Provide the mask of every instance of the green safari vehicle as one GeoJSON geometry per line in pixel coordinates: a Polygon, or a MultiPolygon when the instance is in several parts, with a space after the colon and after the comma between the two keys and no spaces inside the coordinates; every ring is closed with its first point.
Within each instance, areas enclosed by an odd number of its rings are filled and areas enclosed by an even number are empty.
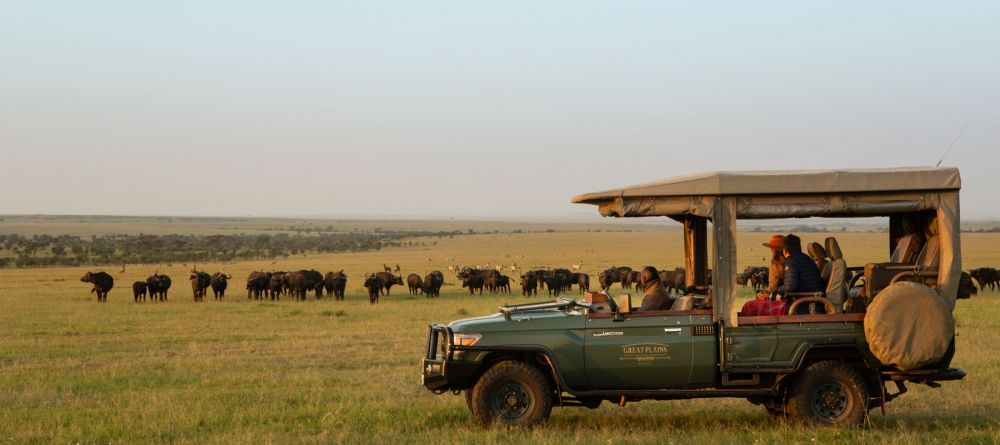
{"type": "Polygon", "coordinates": [[[719,172],[701,174],[575,197],[572,202],[597,205],[603,216],[626,217],[667,216],[683,224],[687,292],[671,310],[640,312],[633,308],[630,295],[611,296],[608,290],[581,298],[502,306],[498,314],[430,325],[422,365],[422,385],[437,394],[464,394],[472,414],[482,425],[532,426],[547,420],[553,406],[597,408],[604,400],[624,406],[633,401],[728,397],[745,399],[772,414],[819,425],[846,426],[861,424],[871,409],[880,408],[907,391],[907,382],[939,387],[939,382],[964,379],[965,372],[950,366],[955,350],[954,305],[962,293],[959,204],[960,176],[956,168],[913,168],[827,171],[719,172]],[[889,227],[885,262],[850,265],[833,237],[826,242],[830,259],[826,292],[787,295],[792,302],[786,315],[742,316],[737,283],[736,219],[774,219],[807,217],[849,218],[888,217],[889,227]]]}

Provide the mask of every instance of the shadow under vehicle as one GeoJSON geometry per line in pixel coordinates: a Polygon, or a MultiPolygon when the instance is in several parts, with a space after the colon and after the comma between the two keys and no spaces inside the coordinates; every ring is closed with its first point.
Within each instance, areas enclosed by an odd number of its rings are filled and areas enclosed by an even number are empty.
{"type": "Polygon", "coordinates": [[[596,205],[605,217],[669,217],[683,224],[687,294],[666,311],[636,311],[629,295],[589,294],[578,300],[563,297],[551,302],[501,306],[498,314],[430,326],[422,366],[422,384],[435,393],[463,394],[474,417],[485,425],[532,426],[548,419],[553,405],[595,408],[606,400],[624,406],[627,402],[721,397],[744,398],[773,414],[821,425],[846,426],[860,424],[871,409],[879,408],[906,392],[907,382],[939,387],[939,382],[964,379],[965,372],[950,366],[955,350],[955,326],[952,312],[958,298],[961,269],[959,201],[960,173],[952,167],[827,171],[725,172],[701,174],[575,197],[572,202],[596,205]],[[807,218],[889,217],[886,262],[850,266],[833,238],[826,240],[831,260],[826,291],[805,294],[788,294],[789,309],[777,315],[742,316],[737,284],[737,219],[807,218]]]}

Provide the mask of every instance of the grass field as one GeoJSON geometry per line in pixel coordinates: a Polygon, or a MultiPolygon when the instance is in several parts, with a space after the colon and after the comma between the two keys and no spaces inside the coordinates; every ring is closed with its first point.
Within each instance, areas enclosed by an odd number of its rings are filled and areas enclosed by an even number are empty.
{"type": "MultiPolygon", "coordinates": [[[[672,267],[681,265],[681,234],[675,229],[621,233],[574,232],[474,235],[435,240],[437,244],[364,253],[301,257],[278,261],[199,265],[208,271],[223,270],[237,277],[225,302],[192,303],[185,264],[159,267],[176,281],[168,304],[133,304],[128,284],[152,273],[152,268],[128,267],[123,275],[114,269],[116,284],[107,304],[97,304],[87,284],[79,282],[83,268],[0,270],[0,442],[13,443],[482,443],[997,443],[1000,439],[1000,357],[993,346],[1000,344],[1000,295],[989,293],[959,302],[956,313],[960,338],[954,364],[970,373],[966,380],[936,389],[912,386],[910,393],[890,404],[888,418],[874,411],[866,428],[851,430],[805,428],[770,419],[763,409],[737,399],[634,403],[622,408],[606,404],[596,411],[557,407],[547,425],[531,431],[485,430],[474,424],[462,397],[433,395],[419,385],[419,363],[428,323],[491,313],[503,302],[522,301],[520,296],[467,296],[449,273],[441,299],[430,301],[397,288],[376,307],[368,304],[361,287],[361,275],[398,262],[404,273],[446,269],[447,264],[517,263],[521,267],[582,265],[590,274],[612,265],[672,267]],[[241,281],[251,269],[344,269],[349,276],[347,301],[265,302],[247,301],[241,281]]],[[[837,235],[851,266],[886,257],[884,234],[849,233],[837,235]]],[[[1000,234],[963,235],[965,269],[985,265],[1000,266],[1000,234]]],[[[739,266],[763,263],[765,233],[740,233],[739,266]]],[[[806,234],[804,241],[822,240],[824,234],[806,234]]]]}

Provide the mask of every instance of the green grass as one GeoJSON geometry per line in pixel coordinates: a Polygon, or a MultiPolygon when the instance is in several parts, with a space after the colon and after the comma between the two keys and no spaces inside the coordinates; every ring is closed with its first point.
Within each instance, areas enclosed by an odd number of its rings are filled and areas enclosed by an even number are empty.
{"type": "MultiPolygon", "coordinates": [[[[169,304],[133,304],[127,284],[152,273],[152,268],[129,267],[123,275],[114,269],[117,285],[106,304],[97,304],[75,268],[0,271],[0,443],[494,443],[977,443],[1000,442],[1000,358],[994,348],[1000,341],[1000,294],[983,294],[957,304],[958,350],[954,363],[970,373],[966,380],[935,389],[912,385],[909,393],[890,404],[887,418],[874,411],[867,427],[849,430],[805,428],[770,419],[763,409],[737,399],[629,403],[624,409],[606,404],[597,410],[555,408],[548,424],[530,431],[483,430],[472,421],[462,397],[432,394],[419,385],[419,363],[428,323],[491,313],[503,302],[523,301],[520,296],[469,296],[457,288],[450,273],[441,299],[428,300],[398,287],[374,307],[362,293],[360,275],[399,262],[407,273],[446,268],[452,257],[459,264],[494,263],[561,266],[581,262],[590,273],[614,264],[672,266],[680,264],[680,234],[670,233],[565,233],[469,236],[442,241],[437,245],[367,253],[315,256],[270,262],[205,265],[209,271],[224,270],[238,276],[225,302],[193,303],[182,265],[159,268],[176,279],[169,304]],[[327,270],[345,269],[349,277],[347,301],[248,302],[239,280],[253,269],[289,269],[299,267],[327,270]]],[[[972,234],[964,238],[965,266],[1000,265],[1000,235],[972,234]]],[[[877,259],[885,242],[879,234],[839,234],[850,264],[877,259]]],[[[760,234],[741,234],[740,266],[761,260],[760,234]]],[[[806,241],[825,236],[809,234],[806,241]]]]}

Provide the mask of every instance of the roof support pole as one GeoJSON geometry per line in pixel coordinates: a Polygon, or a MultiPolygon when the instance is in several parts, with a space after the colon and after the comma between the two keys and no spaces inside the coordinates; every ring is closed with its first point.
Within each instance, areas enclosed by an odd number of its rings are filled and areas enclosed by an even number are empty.
{"type": "Polygon", "coordinates": [[[708,262],[707,223],[708,219],[690,215],[686,215],[684,221],[685,275],[686,287],[695,286],[707,286],[708,262]]]}

